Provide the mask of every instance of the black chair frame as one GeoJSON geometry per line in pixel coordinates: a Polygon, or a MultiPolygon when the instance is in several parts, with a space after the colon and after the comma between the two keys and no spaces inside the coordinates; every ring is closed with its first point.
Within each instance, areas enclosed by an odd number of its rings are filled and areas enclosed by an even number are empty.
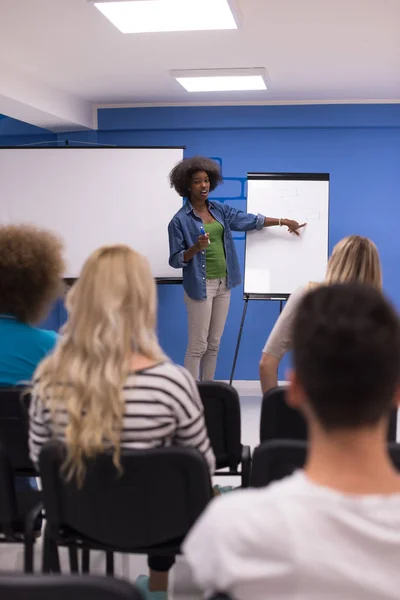
{"type": "Polygon", "coordinates": [[[286,440],[273,440],[261,444],[254,450],[253,457],[251,477],[251,487],[263,487],[269,484],[293,473],[296,469],[300,469],[304,466],[307,454],[308,445],[306,441],[286,440]]]}
{"type": "Polygon", "coordinates": [[[17,478],[37,477],[37,472],[29,456],[28,440],[29,422],[28,412],[30,396],[22,387],[2,387],[0,391],[0,487],[2,491],[0,499],[0,542],[5,543],[22,543],[24,547],[24,569],[27,574],[33,572],[33,549],[37,534],[34,530],[36,520],[42,513],[43,505],[40,491],[30,489],[27,481],[25,489],[16,488],[17,478]]]}
{"type": "MultiPolygon", "coordinates": [[[[306,441],[308,437],[307,424],[301,412],[292,408],[286,403],[285,398],[286,389],[285,386],[280,386],[267,391],[263,396],[260,421],[260,443],[276,439],[292,439],[302,441],[306,441]]],[[[393,409],[390,416],[388,430],[388,442],[396,442],[397,418],[397,409],[393,409]]]]}
{"type": "Polygon", "coordinates": [[[242,487],[249,487],[251,464],[251,455],[250,446],[241,444],[241,413],[239,396],[235,388],[223,382],[208,381],[198,383],[198,387],[204,408],[205,420],[210,440],[216,459],[216,469],[215,476],[219,477],[230,476],[240,476],[242,487]],[[229,469],[224,471],[221,469],[229,469]]]}
{"type": "Polygon", "coordinates": [[[106,571],[109,576],[114,574],[113,552],[167,556],[179,554],[181,544],[185,536],[212,497],[212,490],[208,467],[203,457],[195,449],[178,446],[148,450],[123,450],[121,454],[122,474],[118,474],[112,462],[112,455],[109,451],[87,462],[87,472],[81,490],[74,480],[67,482],[61,471],[65,458],[65,447],[59,442],[52,440],[45,445],[40,456],[40,470],[42,478],[44,504],[47,518],[44,537],[43,572],[60,572],[58,546],[68,546],[73,560],[71,567],[73,572],[78,573],[77,550],[82,550],[82,573],[90,571],[90,550],[103,550],[106,554],[106,571]]]}
{"type": "Polygon", "coordinates": [[[1,574],[0,579],[0,597],[4,600],[55,600],[69,600],[73,598],[77,600],[144,600],[142,593],[133,585],[127,581],[97,576],[57,575],[39,575],[1,574]]]}

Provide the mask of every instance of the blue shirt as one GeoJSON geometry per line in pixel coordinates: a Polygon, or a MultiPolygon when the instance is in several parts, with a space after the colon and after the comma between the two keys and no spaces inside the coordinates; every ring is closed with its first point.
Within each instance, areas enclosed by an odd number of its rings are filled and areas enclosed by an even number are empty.
{"type": "Polygon", "coordinates": [[[22,385],[31,381],[34,372],[40,361],[49,353],[53,350],[58,338],[58,334],[53,331],[42,330],[38,328],[21,322],[10,316],[0,315],[0,386],[7,386],[22,385]]]}
{"type": "MultiPolygon", "coordinates": [[[[203,224],[202,219],[195,213],[191,204],[188,200],[175,215],[169,224],[168,228],[170,252],[169,265],[175,268],[183,268],[183,285],[186,292],[192,299],[198,300],[207,299],[206,286],[206,255],[204,250],[200,251],[188,262],[184,262],[184,252],[195,244],[201,234],[200,228],[203,224]]],[[[226,204],[215,201],[207,201],[209,212],[224,228],[223,240],[227,267],[227,285],[228,289],[235,287],[241,283],[241,273],[232,235],[232,231],[246,231],[263,228],[265,216],[250,214],[237,210],[226,204]]]]}

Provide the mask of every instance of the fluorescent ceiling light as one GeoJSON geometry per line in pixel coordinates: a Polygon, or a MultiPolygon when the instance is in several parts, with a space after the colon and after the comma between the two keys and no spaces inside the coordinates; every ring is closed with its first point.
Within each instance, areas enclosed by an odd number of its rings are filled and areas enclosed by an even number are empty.
{"type": "Polygon", "coordinates": [[[265,69],[261,68],[259,69],[228,69],[224,70],[220,69],[191,71],[174,71],[170,74],[189,92],[240,91],[267,90],[265,69]]]}
{"type": "Polygon", "coordinates": [[[118,0],[89,0],[123,33],[168,32],[206,30],[214,30],[237,29],[238,25],[237,20],[238,16],[236,0],[118,0]]]}
{"type": "Polygon", "coordinates": [[[214,76],[216,77],[177,78],[177,81],[189,92],[231,91],[258,90],[266,90],[266,84],[261,76],[230,76],[220,77],[214,76]]]}

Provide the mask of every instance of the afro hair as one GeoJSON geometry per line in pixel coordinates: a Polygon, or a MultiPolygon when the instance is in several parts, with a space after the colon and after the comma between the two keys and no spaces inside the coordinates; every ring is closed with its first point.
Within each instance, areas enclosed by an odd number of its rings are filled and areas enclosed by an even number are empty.
{"type": "Polygon", "coordinates": [[[181,197],[188,198],[190,195],[190,185],[193,174],[200,171],[206,172],[210,181],[210,191],[213,191],[223,180],[219,165],[213,160],[205,157],[195,156],[195,157],[183,159],[173,168],[169,175],[170,184],[181,197]]]}

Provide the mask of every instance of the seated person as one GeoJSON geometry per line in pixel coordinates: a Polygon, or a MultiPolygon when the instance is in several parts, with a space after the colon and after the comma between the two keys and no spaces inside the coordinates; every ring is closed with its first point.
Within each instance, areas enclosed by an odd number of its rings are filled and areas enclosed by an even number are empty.
{"type": "Polygon", "coordinates": [[[297,308],[292,337],[294,369],[287,395],[289,405],[302,411],[309,424],[310,446],[305,468],[282,480],[260,489],[233,492],[212,502],[185,540],[183,549],[198,585],[208,592],[226,592],[235,600],[295,599],[398,600],[400,585],[400,477],[389,457],[386,444],[386,431],[391,410],[400,400],[400,324],[397,314],[376,288],[357,284],[320,286],[304,297],[297,308]]]}
{"type": "MultiPolygon", "coordinates": [[[[63,335],[54,353],[40,364],[36,371],[30,412],[30,454],[33,462],[37,463],[42,445],[51,438],[56,437],[66,442],[67,452],[66,473],[69,478],[76,477],[79,485],[84,479],[84,459],[102,451],[109,446],[113,447],[115,464],[119,463],[120,448],[143,449],[176,444],[194,447],[204,455],[212,474],[215,467],[215,460],[206,429],[202,404],[195,381],[185,369],[169,362],[159,345],[156,333],[156,287],[147,259],[125,245],[101,247],[88,258],[78,280],[67,295],[68,320],[63,329],[63,335]]],[[[150,579],[142,577],[138,583],[148,598],[165,599],[168,583],[168,572],[174,563],[174,557],[149,557],[150,579]]]]}
{"type": "MultiPolygon", "coordinates": [[[[334,248],[328,264],[325,280],[326,284],[352,282],[367,283],[381,290],[382,278],[378,250],[373,242],[367,238],[355,235],[340,240],[334,248]]],[[[260,379],[263,394],[278,385],[278,367],[285,353],[292,348],[292,326],[298,306],[302,298],[307,292],[318,284],[311,283],[291,295],[270,334],[263,350],[260,366],[260,379]]]]}
{"type": "Polygon", "coordinates": [[[52,303],[61,292],[64,267],[61,242],[56,236],[49,232],[30,226],[23,225],[15,226],[1,225],[0,230],[0,386],[23,385],[31,381],[32,376],[39,362],[53,349],[58,337],[55,332],[40,329],[36,325],[48,312],[52,303]]]}

